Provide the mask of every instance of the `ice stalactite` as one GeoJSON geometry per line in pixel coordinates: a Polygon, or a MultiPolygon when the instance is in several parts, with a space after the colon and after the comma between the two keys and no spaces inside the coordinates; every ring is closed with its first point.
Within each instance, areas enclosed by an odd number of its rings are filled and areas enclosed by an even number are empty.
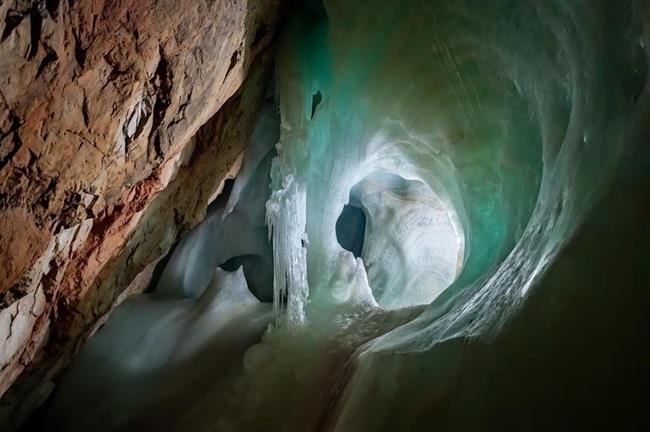
{"type": "Polygon", "coordinates": [[[305,324],[305,318],[304,309],[309,289],[306,274],[306,244],[308,240],[305,234],[305,191],[294,179],[291,175],[281,173],[282,168],[274,166],[274,181],[279,181],[282,186],[273,192],[267,204],[267,225],[269,229],[269,240],[272,241],[274,254],[274,308],[276,320],[276,324],[285,325],[290,329],[305,324]]]}

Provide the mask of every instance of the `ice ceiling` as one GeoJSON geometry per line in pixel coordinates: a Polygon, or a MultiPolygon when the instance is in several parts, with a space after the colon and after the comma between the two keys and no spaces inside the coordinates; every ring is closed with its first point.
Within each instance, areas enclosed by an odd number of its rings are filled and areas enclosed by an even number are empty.
{"type": "MultiPolygon", "coordinates": [[[[647,164],[647,151],[638,150],[648,110],[647,68],[648,12],[638,1],[611,8],[609,1],[529,1],[327,0],[324,6],[304,1],[290,13],[278,47],[274,99],[261,112],[243,168],[228,199],[215,203],[206,219],[176,249],[154,293],[134,297],[120,307],[80,355],[63,380],[49,413],[52,424],[84,430],[136,430],[144,424],[171,430],[431,430],[429,418],[442,417],[450,429],[465,430],[493,415],[480,409],[493,392],[498,360],[501,335],[537,326],[519,318],[535,294],[544,300],[548,268],[588,268],[591,257],[569,261],[562,251],[594,212],[612,222],[626,213],[599,204],[610,187],[632,183],[647,164]],[[485,374],[470,382],[457,372],[464,364],[480,364],[485,374]],[[341,216],[357,208],[357,217],[341,216]]],[[[533,418],[537,399],[528,395],[496,398],[525,406],[524,414],[533,418]]],[[[549,296],[539,315],[552,322],[565,322],[549,296]]],[[[555,276],[555,286],[564,286],[564,276],[555,276]]]]}

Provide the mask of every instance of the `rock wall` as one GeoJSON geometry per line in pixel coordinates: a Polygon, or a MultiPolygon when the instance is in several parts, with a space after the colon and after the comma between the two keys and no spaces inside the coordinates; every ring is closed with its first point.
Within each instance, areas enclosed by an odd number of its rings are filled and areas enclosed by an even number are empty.
{"type": "Polygon", "coordinates": [[[16,424],[51,392],[55,378],[124,292],[140,291],[147,285],[154,265],[184,231],[199,221],[225,178],[236,172],[270,69],[269,50],[280,0],[86,0],[82,2],[51,0],[0,0],[0,370],[0,424],[16,424]]]}

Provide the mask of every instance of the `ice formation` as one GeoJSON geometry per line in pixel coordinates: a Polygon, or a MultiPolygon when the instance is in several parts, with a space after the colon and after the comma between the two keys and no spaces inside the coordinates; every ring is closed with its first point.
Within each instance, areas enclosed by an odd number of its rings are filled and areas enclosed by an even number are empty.
{"type": "Polygon", "coordinates": [[[258,301],[248,289],[241,268],[233,273],[217,268],[209,285],[196,301],[186,298],[160,300],[146,295],[132,298],[119,307],[106,325],[84,349],[63,381],[66,396],[55,399],[47,426],[47,430],[137,430],[142,423],[158,430],[180,430],[197,425],[201,427],[213,418],[209,411],[217,402],[225,397],[229,387],[243,369],[241,360],[249,346],[257,341],[272,318],[271,306],[258,301]]]}
{"type": "Polygon", "coordinates": [[[354,186],[350,193],[350,205],[361,209],[365,213],[363,242],[361,255],[375,300],[382,307],[390,309],[430,303],[454,281],[462,264],[464,238],[453,211],[447,208],[425,184],[419,181],[409,180],[387,173],[377,172],[369,175],[354,186]]]}
{"type": "MultiPolygon", "coordinates": [[[[465,240],[462,272],[440,302],[435,302],[416,321],[375,342],[371,350],[426,349],[447,338],[492,335],[516,312],[543,271],[576,229],[612,173],[625,145],[625,134],[612,135],[611,128],[624,121],[627,107],[643,88],[645,60],[640,54],[639,23],[616,36],[628,50],[609,51],[616,42],[591,30],[612,25],[602,6],[555,2],[539,5],[490,2],[478,6],[470,2],[389,1],[377,8],[367,1],[351,7],[344,1],[326,1],[326,19],[312,8],[290,21],[279,52],[278,73],[282,128],[273,194],[283,194],[285,202],[300,202],[299,206],[273,211],[272,225],[286,228],[274,232],[274,242],[295,259],[276,263],[275,275],[288,275],[288,309],[309,310],[308,303],[323,304],[333,300],[328,285],[339,269],[336,258],[342,250],[332,229],[353,185],[377,170],[424,183],[457,218],[465,240]],[[302,270],[294,273],[293,268],[307,268],[307,283],[302,270]],[[316,93],[321,103],[313,107],[316,93]]],[[[410,249],[428,248],[426,235],[410,249]]],[[[614,17],[624,22],[631,19],[624,11],[614,17]]]]}
{"type": "Polygon", "coordinates": [[[275,106],[269,102],[261,111],[251,138],[251,143],[243,161],[241,173],[235,180],[227,197],[223,196],[211,205],[204,221],[182,239],[165,267],[155,293],[158,297],[179,297],[198,298],[212,279],[214,267],[224,264],[231,269],[243,264],[251,290],[260,298],[268,301],[271,297],[269,285],[272,271],[272,255],[267,239],[267,232],[265,224],[265,203],[268,196],[268,180],[273,144],[278,140],[277,115],[275,106]]]}
{"type": "MultiPolygon", "coordinates": [[[[156,293],[121,306],[80,356],[61,385],[60,397],[71,394],[79,380],[97,378],[90,365],[91,352],[99,352],[115,371],[126,367],[167,368],[178,377],[165,382],[183,383],[188,370],[178,362],[213,338],[235,344],[214,357],[234,360],[227,369],[215,364],[216,384],[187,391],[201,400],[167,429],[182,430],[309,430],[434,430],[433,419],[451,430],[522,428],[516,416],[553,428],[538,407],[548,403],[576,418],[582,412],[572,403],[594,397],[587,385],[565,393],[564,382],[582,383],[580,374],[544,376],[544,359],[560,363],[576,345],[567,335],[571,329],[601,328],[601,312],[612,318],[625,304],[585,270],[605,261],[592,246],[594,238],[606,237],[616,252],[626,250],[613,226],[625,226],[631,203],[616,196],[638,193],[649,156],[641,145],[650,113],[647,82],[650,11],[634,0],[612,8],[609,2],[573,0],[526,1],[326,0],[323,7],[314,1],[300,2],[289,16],[277,51],[276,84],[280,115],[280,134],[271,168],[269,201],[249,207],[246,190],[266,196],[265,155],[271,141],[253,143],[226,208],[210,214],[175,250],[156,293]],[[208,289],[215,265],[234,257],[264,255],[261,237],[272,240],[273,323],[259,340],[268,311],[243,293],[241,273],[229,276],[219,271],[208,289]],[[340,246],[336,226],[346,204],[363,210],[367,219],[363,244],[354,254],[340,246]],[[222,309],[201,306],[215,286],[225,284],[242,301],[213,319],[228,322],[228,332],[201,315],[222,309]],[[582,310],[591,322],[562,312],[574,295],[593,306],[582,310]],[[238,210],[238,205],[256,211],[253,225],[238,210]],[[137,328],[142,339],[123,336],[137,328]],[[539,382],[563,384],[540,390],[539,382]],[[591,295],[591,287],[600,287],[600,295],[591,295]],[[567,252],[568,243],[582,255],[567,252]],[[256,233],[241,242],[241,233],[256,233]],[[218,228],[230,220],[232,229],[218,228]]],[[[99,405],[111,407],[130,383],[124,381],[107,390],[89,390],[99,405]]],[[[133,411],[141,410],[155,416],[156,409],[135,406],[150,396],[133,395],[123,424],[135,427],[133,411]]],[[[613,267],[634,276],[644,257],[628,255],[613,267]]],[[[261,122],[253,139],[278,140],[270,123],[261,122]]],[[[601,359],[595,354],[584,363],[595,370],[601,359]]],[[[598,338],[597,346],[609,347],[609,338],[598,338]]],[[[268,255],[260,268],[270,271],[268,255]]]]}

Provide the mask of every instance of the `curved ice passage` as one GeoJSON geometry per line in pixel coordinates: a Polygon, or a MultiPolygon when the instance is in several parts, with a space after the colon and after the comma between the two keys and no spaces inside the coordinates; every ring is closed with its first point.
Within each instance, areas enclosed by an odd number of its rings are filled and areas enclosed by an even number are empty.
{"type": "MultiPolygon", "coordinates": [[[[122,409],[121,427],[155,423],[182,430],[408,430],[549,429],[564,415],[577,425],[588,418],[601,426],[622,417],[637,419],[642,408],[634,392],[647,387],[647,323],[639,320],[649,304],[640,287],[647,286],[647,227],[649,102],[647,81],[650,14],[644,1],[528,1],[328,0],[324,7],[305,0],[289,18],[278,48],[276,82],[281,122],[278,155],[271,168],[271,194],[265,208],[273,246],[274,321],[257,345],[260,329],[242,325],[249,313],[255,323],[265,323],[269,312],[244,293],[243,278],[219,274],[205,292],[216,258],[198,267],[204,277],[195,278],[181,248],[176,252],[185,281],[201,282],[201,287],[180,290],[171,277],[172,291],[200,301],[188,316],[209,316],[219,308],[199,307],[222,285],[242,303],[241,314],[223,318],[242,333],[213,329],[208,334],[193,327],[140,336],[189,343],[221,347],[193,363],[184,362],[183,351],[168,350],[160,366],[157,353],[144,363],[148,379],[162,380],[155,391],[139,393],[126,411],[115,399],[136,374],[95,388],[87,382],[93,360],[108,358],[120,365],[142,356],[142,343],[113,352],[110,347],[129,333],[128,316],[139,316],[150,325],[161,317],[127,302],[83,352],[64,380],[52,414],[66,419],[65,396],[95,394],[104,413],[122,409]],[[375,175],[425,187],[412,194],[431,197],[431,207],[416,211],[418,224],[383,215],[400,227],[410,226],[410,241],[390,248],[380,245],[393,234],[376,229],[366,240],[359,260],[339,245],[334,227],[354,188],[375,175]],[[229,359],[213,385],[187,386],[185,378],[210,367],[210,356],[229,359]],[[162,398],[169,407],[182,398],[183,413],[175,416],[155,405],[162,398]],[[383,279],[368,269],[373,261],[389,271],[383,279]],[[411,266],[430,258],[428,272],[411,266]],[[436,207],[441,218],[427,218],[436,207]]],[[[226,214],[253,177],[250,169],[242,175],[226,214]]],[[[370,193],[363,209],[372,221],[370,193]]],[[[413,195],[403,193],[392,211],[413,195]]]]}
{"type": "Polygon", "coordinates": [[[272,200],[267,204],[269,221],[274,230],[277,298],[288,292],[287,317],[289,326],[304,322],[307,297],[313,304],[331,300],[331,280],[340,271],[337,259],[340,249],[331,230],[352,186],[371,172],[382,171],[425,182],[457,215],[465,236],[465,257],[462,272],[447,294],[410,325],[377,343],[374,349],[400,344],[423,349],[441,340],[461,336],[485,335],[497,330],[526,297],[528,290],[574,231],[608,180],[625,146],[618,128],[645,85],[646,62],[639,25],[608,32],[614,18],[628,25],[634,22],[625,10],[612,11],[595,3],[569,2],[493,2],[479,6],[471,2],[385,2],[378,8],[367,2],[348,3],[332,1],[326,3],[329,22],[310,16],[294,17],[283,43],[278,62],[282,132],[272,200]],[[315,94],[323,100],[313,108],[315,94]]]}

